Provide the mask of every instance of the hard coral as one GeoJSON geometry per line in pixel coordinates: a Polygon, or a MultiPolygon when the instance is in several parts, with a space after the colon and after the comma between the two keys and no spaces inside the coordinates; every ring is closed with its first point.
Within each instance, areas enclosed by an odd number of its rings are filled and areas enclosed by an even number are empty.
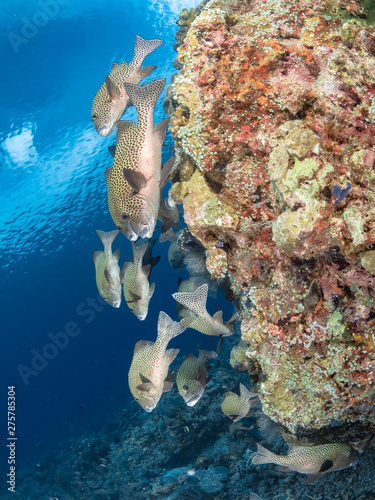
{"type": "Polygon", "coordinates": [[[173,187],[174,196],[184,204],[185,219],[192,234],[202,242],[208,253],[207,262],[213,277],[227,275],[242,312],[242,338],[247,347],[233,353],[232,366],[247,367],[252,376],[256,365],[264,410],[272,418],[292,431],[319,428],[332,422],[370,422],[374,425],[375,357],[374,259],[375,237],[375,67],[374,32],[357,2],[333,2],[301,0],[278,2],[274,0],[228,1],[210,0],[191,24],[177,57],[183,68],[174,79],[168,97],[174,105],[170,123],[178,160],[184,170],[188,158],[190,169],[173,187]],[[354,14],[364,16],[356,19],[345,13],[349,9],[354,14]]]}

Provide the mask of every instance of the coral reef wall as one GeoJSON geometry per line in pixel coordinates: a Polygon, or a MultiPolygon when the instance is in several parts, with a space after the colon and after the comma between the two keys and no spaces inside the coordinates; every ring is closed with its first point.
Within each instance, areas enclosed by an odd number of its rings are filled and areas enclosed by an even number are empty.
{"type": "Polygon", "coordinates": [[[165,105],[171,115],[171,130],[175,142],[178,165],[172,190],[176,200],[184,205],[184,216],[189,229],[204,245],[208,253],[207,266],[213,278],[227,276],[242,317],[242,341],[232,352],[231,363],[236,369],[248,371],[257,380],[265,413],[291,431],[320,428],[333,422],[374,422],[375,374],[375,90],[375,9],[372,2],[307,0],[210,0],[193,21],[189,19],[185,39],[179,43],[176,67],[182,68],[174,78],[165,105]]]}

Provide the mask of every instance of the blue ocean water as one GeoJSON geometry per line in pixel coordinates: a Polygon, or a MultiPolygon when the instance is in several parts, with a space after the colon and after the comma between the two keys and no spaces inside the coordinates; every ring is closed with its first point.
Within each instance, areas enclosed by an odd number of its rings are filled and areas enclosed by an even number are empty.
{"type": "MultiPolygon", "coordinates": [[[[0,15],[1,37],[0,128],[1,180],[0,215],[2,335],[1,364],[1,411],[5,415],[7,386],[15,384],[17,403],[17,459],[19,468],[37,458],[40,449],[48,449],[61,439],[79,435],[95,423],[105,421],[129,403],[131,397],[127,384],[127,374],[136,340],[155,339],[158,311],[163,310],[176,319],[175,302],[170,295],[177,290],[177,275],[170,267],[167,257],[168,243],[157,244],[154,253],[163,257],[151,274],[157,288],[146,321],[140,322],[129,311],[125,303],[117,310],[98,302],[92,253],[103,248],[94,230],[113,230],[114,226],[107,208],[104,171],[113,161],[106,148],[115,142],[115,133],[106,138],[100,137],[93,128],[90,116],[92,100],[114,61],[131,60],[136,34],[148,39],[161,38],[165,43],[146,58],[145,64],[157,64],[157,68],[146,81],[160,77],[166,78],[168,85],[175,70],[173,63],[176,54],[172,47],[178,14],[182,8],[195,6],[197,0],[167,0],[89,1],[55,0],[37,1],[13,0],[2,3],[0,15]],[[77,334],[58,350],[45,346],[67,329],[77,334]],[[41,361],[36,353],[50,356],[48,362],[41,361]]],[[[130,259],[130,244],[121,233],[115,241],[114,248],[121,247],[120,262],[130,259]]],[[[162,104],[165,89],[154,114],[156,122],[166,117],[162,104]]],[[[177,343],[186,352],[192,348],[190,339],[182,336],[177,343]]],[[[171,138],[167,136],[163,160],[170,156],[171,138]]],[[[195,342],[210,347],[216,343],[206,338],[195,342]]],[[[126,118],[136,120],[136,110],[129,109],[126,118]]],[[[224,314],[231,314],[231,307],[225,306],[224,314]]]]}

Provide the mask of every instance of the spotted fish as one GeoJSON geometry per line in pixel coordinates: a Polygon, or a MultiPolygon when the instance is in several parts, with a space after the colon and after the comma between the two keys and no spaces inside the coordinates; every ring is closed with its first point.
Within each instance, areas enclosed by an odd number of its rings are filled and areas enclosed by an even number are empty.
{"type": "Polygon", "coordinates": [[[211,379],[211,377],[206,377],[209,369],[205,364],[205,360],[217,357],[217,353],[213,351],[207,351],[199,349],[199,357],[197,358],[192,354],[187,354],[176,375],[176,381],[179,393],[183,398],[188,406],[194,406],[199,400],[203,394],[205,388],[211,379]]]}
{"type": "Polygon", "coordinates": [[[138,87],[134,85],[125,84],[126,90],[138,112],[138,118],[137,125],[130,121],[119,121],[117,129],[117,141],[113,166],[105,170],[108,195],[108,204],[111,215],[116,225],[131,241],[135,241],[138,237],[147,238],[152,236],[155,226],[160,203],[160,193],[161,189],[167,181],[174,162],[173,156],[161,169],[161,149],[168,123],[168,118],[154,125],[153,114],[155,105],[165,84],[165,80],[158,79],[147,84],[138,87]]]}
{"type": "Polygon", "coordinates": [[[258,393],[252,393],[242,384],[240,384],[240,394],[239,396],[233,392],[230,391],[225,394],[225,399],[221,404],[221,408],[224,414],[230,418],[235,422],[237,422],[246,416],[257,401],[258,393]]]}
{"type": "Polygon", "coordinates": [[[119,232],[118,230],[107,232],[97,230],[96,231],[104,246],[104,251],[98,251],[94,252],[93,257],[96,273],[96,282],[99,293],[110,305],[116,308],[120,307],[121,301],[121,289],[122,273],[118,264],[120,248],[112,254],[112,244],[114,240],[119,232]]]}
{"type": "Polygon", "coordinates": [[[207,311],[206,306],[208,290],[208,284],[203,284],[192,293],[186,292],[179,292],[172,294],[173,298],[181,304],[192,311],[197,315],[195,318],[183,318],[180,323],[184,326],[189,327],[197,330],[204,334],[216,336],[229,336],[233,334],[233,332],[230,327],[232,323],[238,316],[236,313],[225,325],[223,322],[222,315],[222,311],[217,311],[212,317],[207,311]]]}
{"type": "Polygon", "coordinates": [[[98,133],[102,136],[107,136],[113,131],[121,117],[131,104],[130,100],[124,87],[124,83],[137,84],[154,70],[157,66],[149,66],[141,68],[144,58],[163,43],[161,39],[145,40],[137,35],[135,45],[133,58],[129,65],[124,61],[122,64],[113,63],[110,75],[105,77],[105,82],[94,97],[91,115],[94,126],[98,133]]]}
{"type": "Polygon", "coordinates": [[[307,446],[291,446],[288,455],[284,456],[275,454],[259,444],[257,453],[253,458],[251,463],[255,465],[273,463],[281,466],[279,470],[287,472],[296,471],[300,473],[309,474],[304,484],[309,484],[313,482],[329,471],[335,471],[356,465],[359,459],[359,454],[349,445],[342,443],[307,446]]]}
{"type": "Polygon", "coordinates": [[[132,241],[133,262],[125,262],[123,268],[123,289],[125,299],[129,308],[137,317],[141,321],[147,317],[148,312],[149,302],[155,290],[155,285],[154,283],[150,285],[149,278],[151,268],[151,264],[144,264],[143,259],[148,247],[148,242],[141,245],[135,245],[132,241]]]}
{"type": "Polygon", "coordinates": [[[166,350],[170,340],[181,333],[186,329],[178,322],[174,322],[166,313],[161,311],[159,315],[158,324],[158,334],[155,343],[151,341],[141,340],[136,343],[132,362],[129,370],[128,379],[130,391],[135,399],[147,412],[151,412],[155,407],[160,399],[163,392],[167,392],[171,389],[173,384],[167,377],[169,366],[174,360],[180,349],[170,349],[166,350]]]}

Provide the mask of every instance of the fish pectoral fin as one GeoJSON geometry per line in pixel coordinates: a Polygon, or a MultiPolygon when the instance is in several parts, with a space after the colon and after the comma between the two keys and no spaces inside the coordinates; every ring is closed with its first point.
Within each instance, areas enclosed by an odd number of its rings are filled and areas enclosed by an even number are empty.
{"type": "Polygon", "coordinates": [[[173,383],[172,382],[167,380],[168,379],[165,379],[163,384],[163,388],[162,392],[165,393],[163,392],[168,392],[172,389],[173,385],[173,383]]]}
{"type": "Polygon", "coordinates": [[[239,414],[238,413],[234,413],[232,414],[226,415],[235,422],[236,422],[239,416],[239,414]]]}
{"type": "Polygon", "coordinates": [[[110,274],[106,268],[104,271],[104,275],[107,281],[111,286],[115,286],[115,284],[110,274]]]}
{"type": "Polygon", "coordinates": [[[95,264],[96,260],[104,253],[101,251],[96,251],[93,254],[93,258],[95,264]]]}
{"type": "Polygon", "coordinates": [[[280,466],[276,469],[279,471],[284,472],[294,472],[294,470],[289,467],[285,466],[280,466]]]}
{"type": "Polygon", "coordinates": [[[143,383],[139,385],[138,384],[137,389],[141,391],[148,392],[153,388],[155,387],[151,380],[139,373],[140,378],[142,382],[143,383]]]}
{"type": "Polygon", "coordinates": [[[124,176],[126,180],[131,188],[135,193],[139,193],[141,189],[145,187],[147,183],[147,181],[144,175],[140,172],[130,169],[124,168],[123,171],[124,176]]]}
{"type": "Polygon", "coordinates": [[[116,145],[114,144],[109,146],[108,145],[108,150],[112,157],[114,158],[115,156],[116,149],[116,145]]]}
{"type": "Polygon", "coordinates": [[[321,477],[324,473],[318,473],[314,474],[308,475],[304,482],[305,486],[306,485],[310,484],[314,482],[321,477]]]}
{"type": "Polygon", "coordinates": [[[223,324],[223,312],[220,310],[218,311],[213,315],[213,319],[218,322],[222,324],[223,324]]]}
{"type": "Polygon", "coordinates": [[[328,459],[324,461],[319,470],[319,472],[325,472],[332,468],[333,464],[333,461],[328,459]]]}
{"type": "Polygon", "coordinates": [[[118,99],[120,96],[121,95],[119,90],[115,84],[112,81],[109,76],[106,76],[105,81],[105,83],[109,97],[111,101],[114,100],[118,99]]]}
{"type": "Polygon", "coordinates": [[[152,283],[149,288],[148,300],[149,298],[150,300],[153,295],[155,290],[155,283],[152,283]]]}
{"type": "Polygon", "coordinates": [[[144,392],[149,392],[154,386],[151,381],[147,383],[143,383],[137,386],[137,390],[144,392]]]}

